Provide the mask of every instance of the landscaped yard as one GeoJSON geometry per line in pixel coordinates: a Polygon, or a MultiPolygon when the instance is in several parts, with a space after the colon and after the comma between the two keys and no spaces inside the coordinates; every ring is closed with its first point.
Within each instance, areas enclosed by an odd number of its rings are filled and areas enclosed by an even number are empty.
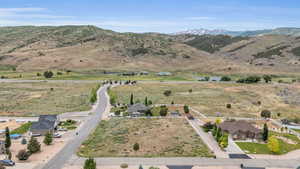
{"type": "MultiPolygon", "coordinates": [[[[280,152],[277,154],[280,155],[285,154],[291,151],[295,150],[300,149],[300,141],[295,135],[287,134],[282,134],[271,132],[271,135],[275,135],[281,137],[278,139],[280,146],[280,152]],[[288,140],[279,139],[282,138],[286,139],[288,140]]],[[[246,153],[251,154],[273,154],[269,149],[267,145],[267,144],[254,143],[244,142],[237,142],[237,143],[243,151],[244,150],[246,153]]]]}
{"type": "Polygon", "coordinates": [[[112,90],[117,96],[117,103],[124,103],[128,104],[130,101],[130,95],[133,93],[135,101],[143,102],[146,96],[155,104],[170,104],[173,100],[175,104],[187,104],[199,111],[207,115],[215,116],[218,115],[230,117],[236,116],[245,117],[255,117],[260,116],[260,112],[265,109],[267,109],[273,112],[273,118],[277,118],[278,113],[280,113],[280,117],[300,117],[299,111],[300,107],[300,104],[291,99],[288,103],[285,99],[279,95],[280,91],[288,87],[290,88],[290,91],[295,91],[299,90],[300,86],[299,84],[285,85],[287,84],[247,84],[225,83],[208,83],[204,82],[202,83],[160,83],[139,83],[134,86],[119,86],[112,89],[112,90]],[[166,97],[163,93],[167,90],[171,90],[171,95],[166,97]],[[231,108],[226,107],[227,104],[231,104],[231,108]],[[192,89],[192,91],[188,90],[192,89]]]}
{"type": "Polygon", "coordinates": [[[42,114],[56,114],[68,112],[85,111],[90,109],[89,96],[92,88],[96,87],[96,84],[92,83],[51,83],[41,82],[39,83],[1,83],[0,88],[0,115],[19,116],[32,116],[42,114]]]}
{"type": "Polygon", "coordinates": [[[189,125],[185,119],[112,119],[108,121],[102,121],[97,128],[94,133],[89,136],[88,140],[85,141],[78,152],[78,155],[86,157],[160,157],[211,157],[212,154],[193,129],[189,125]],[[138,143],[140,147],[138,151],[133,151],[133,144],[138,143]]]}

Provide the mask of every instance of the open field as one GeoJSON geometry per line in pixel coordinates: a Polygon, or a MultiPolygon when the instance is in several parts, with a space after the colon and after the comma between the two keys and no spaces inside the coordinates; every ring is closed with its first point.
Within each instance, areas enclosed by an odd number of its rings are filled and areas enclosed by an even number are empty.
{"type": "Polygon", "coordinates": [[[143,101],[147,95],[148,100],[152,100],[153,104],[169,104],[173,101],[177,104],[187,104],[194,107],[197,110],[207,115],[214,116],[219,115],[229,117],[237,116],[240,117],[258,117],[263,109],[267,109],[273,112],[273,117],[278,119],[278,113],[280,113],[280,117],[300,117],[299,109],[300,107],[299,101],[295,95],[299,92],[300,86],[298,83],[292,84],[246,84],[224,83],[207,83],[205,82],[201,83],[177,84],[150,83],[148,84],[138,84],[134,86],[119,86],[111,90],[117,94],[117,102],[124,103],[129,103],[131,93],[133,93],[135,101],[143,101]],[[171,95],[166,97],[163,93],[167,90],[171,90],[171,95]],[[231,109],[227,108],[225,104],[231,104],[231,109]],[[188,91],[192,88],[192,92],[188,91]]]}
{"type": "Polygon", "coordinates": [[[90,135],[89,139],[85,141],[78,152],[78,155],[86,157],[193,157],[197,156],[202,157],[212,157],[211,153],[201,140],[200,138],[184,119],[112,119],[110,120],[101,122],[93,134],[90,135]],[[140,149],[137,151],[133,151],[133,146],[136,142],[140,145],[140,149]]]}
{"type": "Polygon", "coordinates": [[[87,84],[75,83],[46,83],[42,82],[40,83],[1,83],[0,90],[0,115],[17,116],[32,116],[42,114],[56,114],[68,112],[83,111],[87,111],[90,107],[89,100],[89,96],[91,89],[97,85],[92,83],[87,84]]]}
{"type": "MultiPolygon", "coordinates": [[[[297,136],[290,134],[283,134],[272,132],[271,131],[271,136],[274,135],[276,136],[279,142],[280,148],[280,152],[276,155],[282,155],[294,150],[300,149],[300,141],[298,137],[297,139],[297,136]]],[[[239,145],[241,149],[250,154],[272,154],[272,153],[268,148],[267,144],[256,143],[242,142],[237,142],[237,145],[239,145]]]]}

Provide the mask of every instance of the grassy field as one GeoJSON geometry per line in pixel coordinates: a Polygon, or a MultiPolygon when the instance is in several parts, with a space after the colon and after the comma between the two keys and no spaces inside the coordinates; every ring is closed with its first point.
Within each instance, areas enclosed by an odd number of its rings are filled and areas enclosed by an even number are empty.
{"type": "Polygon", "coordinates": [[[211,153],[193,129],[188,124],[185,119],[113,119],[111,120],[101,122],[93,134],[90,135],[88,140],[86,140],[78,151],[78,155],[86,157],[197,157],[212,157],[211,153]],[[140,145],[140,149],[137,151],[133,151],[133,146],[136,142],[140,145]]]}
{"type": "Polygon", "coordinates": [[[287,103],[277,94],[283,89],[288,88],[292,91],[298,91],[300,87],[299,84],[288,85],[286,84],[253,84],[249,85],[245,84],[223,83],[197,83],[181,84],[145,83],[134,86],[120,86],[112,89],[117,96],[117,102],[124,103],[129,103],[131,93],[133,93],[135,101],[139,101],[143,102],[146,96],[155,104],[170,104],[173,100],[175,104],[187,104],[193,106],[194,108],[207,115],[215,116],[218,111],[222,116],[257,117],[264,108],[274,112],[272,117],[277,118],[277,113],[280,113],[280,117],[298,117],[300,116],[299,112],[300,104],[287,103]],[[167,90],[171,90],[171,95],[166,97],[163,93],[167,90]],[[231,109],[227,108],[225,104],[231,104],[231,109]],[[192,88],[192,92],[188,91],[192,88]],[[261,101],[261,105],[257,102],[261,101]]]}
{"type": "MultiPolygon", "coordinates": [[[[294,150],[300,149],[300,141],[295,135],[287,134],[281,134],[272,132],[271,135],[279,136],[290,140],[295,144],[290,144],[285,141],[281,139],[277,139],[279,140],[280,148],[280,152],[276,155],[282,155],[294,150]]],[[[268,148],[267,144],[254,143],[242,142],[237,142],[241,149],[250,154],[273,154],[268,148]]]]}
{"type": "Polygon", "coordinates": [[[0,115],[19,116],[32,116],[42,114],[57,114],[66,112],[85,111],[90,109],[89,98],[90,90],[97,85],[93,83],[48,83],[43,82],[39,83],[1,83],[0,90],[0,115]]]}
{"type": "Polygon", "coordinates": [[[11,130],[11,134],[24,134],[29,130],[32,125],[32,123],[30,122],[22,124],[19,128],[18,128],[12,131],[11,130]]]}

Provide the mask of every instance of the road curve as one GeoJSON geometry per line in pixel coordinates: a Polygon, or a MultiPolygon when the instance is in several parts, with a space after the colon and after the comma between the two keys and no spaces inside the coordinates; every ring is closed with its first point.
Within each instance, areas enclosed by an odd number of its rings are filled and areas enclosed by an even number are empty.
{"type": "Polygon", "coordinates": [[[82,143],[97,126],[101,120],[102,113],[104,112],[107,106],[108,102],[108,97],[106,93],[107,89],[108,86],[104,86],[99,89],[97,93],[98,95],[98,100],[96,104],[90,112],[95,113],[89,117],[78,131],[78,135],[76,136],[67,143],[65,147],[43,166],[40,166],[34,169],[59,169],[63,168],[65,164],[72,156],[80,146],[82,143]]]}

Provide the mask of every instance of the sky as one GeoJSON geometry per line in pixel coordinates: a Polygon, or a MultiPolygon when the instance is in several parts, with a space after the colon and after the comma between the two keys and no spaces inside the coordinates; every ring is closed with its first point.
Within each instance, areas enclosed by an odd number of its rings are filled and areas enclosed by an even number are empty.
{"type": "Polygon", "coordinates": [[[105,29],[109,29],[120,32],[151,32],[172,33],[186,30],[203,28],[208,29],[223,29],[236,31],[239,30],[248,30],[267,29],[281,27],[300,27],[300,0],[205,0],[0,0],[0,26],[14,26],[33,25],[40,26],[49,25],[53,26],[64,25],[94,25],[105,29]]]}

